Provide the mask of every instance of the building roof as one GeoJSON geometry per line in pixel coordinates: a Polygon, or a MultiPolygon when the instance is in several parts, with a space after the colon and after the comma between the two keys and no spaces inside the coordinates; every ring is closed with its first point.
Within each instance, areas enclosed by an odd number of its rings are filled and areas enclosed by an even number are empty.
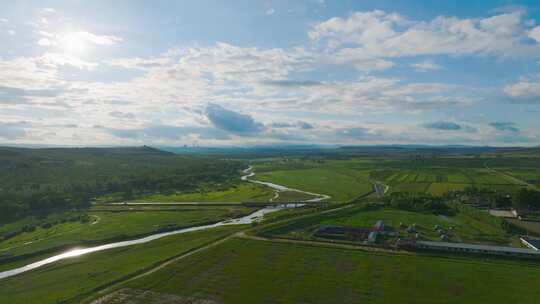
{"type": "Polygon", "coordinates": [[[534,249],[519,248],[500,246],[483,245],[475,244],[462,243],[444,242],[420,241],[416,244],[420,244],[433,247],[461,248],[475,250],[485,250],[512,253],[527,254],[531,254],[540,255],[540,251],[532,250],[534,249]]]}
{"type": "Polygon", "coordinates": [[[540,239],[533,239],[526,237],[522,237],[521,240],[527,243],[526,245],[534,249],[535,250],[539,250],[540,248],[540,239]]]}

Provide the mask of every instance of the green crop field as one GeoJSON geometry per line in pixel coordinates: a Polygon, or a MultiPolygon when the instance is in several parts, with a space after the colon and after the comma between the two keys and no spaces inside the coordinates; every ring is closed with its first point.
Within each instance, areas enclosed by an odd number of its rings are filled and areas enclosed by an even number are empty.
{"type": "MultiPolygon", "coordinates": [[[[37,227],[34,231],[21,233],[0,243],[0,264],[2,259],[13,258],[18,256],[55,248],[60,248],[70,245],[95,244],[111,240],[127,239],[157,231],[161,229],[169,229],[190,226],[239,216],[254,211],[250,208],[238,207],[228,207],[226,208],[208,208],[166,211],[148,211],[140,212],[136,211],[112,212],[88,212],[92,220],[88,223],[74,222],[59,223],[49,228],[37,227]]],[[[35,224],[52,221],[52,219],[38,219],[29,217],[16,222],[1,226],[2,231],[6,231],[20,229],[20,226],[31,223],[35,224]]]]}
{"type": "MultiPolygon", "coordinates": [[[[459,157],[451,157],[419,161],[414,159],[391,157],[380,159],[369,156],[364,158],[356,157],[348,159],[319,161],[300,159],[272,159],[255,163],[255,170],[259,179],[311,191],[317,191],[331,195],[334,200],[344,201],[349,200],[371,190],[371,181],[378,181],[390,186],[390,192],[401,192],[430,193],[434,195],[442,195],[454,190],[462,190],[468,187],[473,187],[514,192],[526,183],[515,176],[515,179],[512,174],[532,183],[540,183],[537,179],[540,173],[539,169],[535,167],[518,167],[518,169],[504,167],[504,171],[497,171],[484,167],[487,160],[459,157]]],[[[530,162],[524,160],[516,162],[524,166],[533,166],[530,162]]],[[[504,162],[497,160],[498,165],[504,162]]]]}
{"type": "Polygon", "coordinates": [[[329,200],[347,201],[372,191],[372,185],[362,172],[357,172],[356,176],[346,169],[338,170],[326,167],[320,168],[292,170],[274,171],[258,173],[256,166],[254,171],[257,172],[256,178],[262,180],[284,185],[293,188],[313,192],[329,195],[333,198],[329,200]]]}
{"type": "Polygon", "coordinates": [[[193,193],[180,193],[167,195],[161,194],[156,194],[143,197],[136,200],[138,202],[148,202],[146,201],[155,202],[232,202],[255,201],[267,201],[274,196],[274,192],[267,187],[251,183],[245,182],[224,190],[212,190],[214,189],[203,190],[193,193]]]}
{"type": "Polygon", "coordinates": [[[0,280],[0,303],[20,304],[33,303],[80,303],[82,298],[94,292],[98,288],[107,286],[115,281],[150,267],[159,262],[181,254],[224,237],[242,228],[242,226],[227,226],[209,230],[170,236],[144,244],[104,251],[67,259],[29,272],[5,279],[0,280]]]}
{"type": "Polygon", "coordinates": [[[279,194],[278,198],[273,201],[280,202],[301,201],[316,198],[316,196],[311,195],[300,192],[294,191],[280,191],[279,194]]]}
{"type": "MultiPolygon", "coordinates": [[[[177,295],[179,300],[189,299],[203,303],[320,303],[537,303],[536,281],[540,274],[540,266],[506,261],[493,261],[463,258],[459,259],[433,257],[417,255],[370,253],[356,250],[336,249],[294,244],[286,244],[240,239],[234,239],[213,248],[207,252],[189,257],[127,285],[136,295],[136,290],[145,290],[168,295],[177,295]]],[[[152,303],[151,296],[146,303],[152,303]]],[[[112,299],[104,304],[114,303],[112,299]]]]}

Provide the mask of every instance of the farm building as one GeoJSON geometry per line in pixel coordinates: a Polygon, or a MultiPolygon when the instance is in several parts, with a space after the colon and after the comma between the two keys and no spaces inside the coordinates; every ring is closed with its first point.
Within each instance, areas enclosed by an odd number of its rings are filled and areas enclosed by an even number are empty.
{"type": "Polygon", "coordinates": [[[499,246],[483,245],[462,243],[440,242],[420,241],[415,243],[415,248],[420,249],[443,251],[451,252],[472,253],[496,255],[512,256],[529,257],[536,257],[540,258],[540,251],[530,249],[499,246]]]}
{"type": "Polygon", "coordinates": [[[315,234],[316,237],[320,237],[333,239],[352,240],[362,240],[367,239],[369,235],[372,230],[371,228],[363,228],[349,227],[333,225],[320,225],[319,228],[315,234]]]}
{"type": "Polygon", "coordinates": [[[517,212],[514,210],[500,210],[490,209],[489,212],[489,214],[496,217],[511,218],[517,218],[517,212]]]}
{"type": "Polygon", "coordinates": [[[380,235],[392,234],[389,232],[385,231],[385,227],[383,221],[378,220],[374,226],[370,227],[351,227],[335,225],[320,225],[318,229],[315,234],[316,237],[345,240],[362,241],[371,244],[376,243],[380,235]]]}

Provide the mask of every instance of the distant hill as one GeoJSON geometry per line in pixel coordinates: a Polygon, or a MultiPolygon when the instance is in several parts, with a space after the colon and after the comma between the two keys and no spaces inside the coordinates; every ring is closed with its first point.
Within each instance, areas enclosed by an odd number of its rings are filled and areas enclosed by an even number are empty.
{"type": "Polygon", "coordinates": [[[326,155],[368,155],[381,156],[385,155],[430,154],[438,154],[442,155],[453,154],[469,154],[500,153],[505,154],[518,152],[532,154],[540,152],[540,147],[531,148],[517,147],[501,147],[479,146],[453,145],[436,146],[432,145],[377,145],[355,146],[336,146],[314,145],[279,145],[271,146],[235,147],[162,147],[163,150],[179,154],[190,155],[225,155],[235,157],[272,157],[286,155],[315,155],[319,154],[326,155]]]}
{"type": "Polygon", "coordinates": [[[226,183],[238,175],[238,171],[243,168],[242,163],[187,155],[180,155],[145,146],[143,147],[108,148],[43,148],[39,149],[4,147],[0,147],[0,218],[7,213],[2,211],[2,206],[12,206],[8,213],[20,213],[40,209],[49,209],[59,207],[74,207],[87,205],[91,197],[112,193],[121,193],[127,197],[139,193],[175,190],[195,190],[203,184],[214,183],[226,183]]]}

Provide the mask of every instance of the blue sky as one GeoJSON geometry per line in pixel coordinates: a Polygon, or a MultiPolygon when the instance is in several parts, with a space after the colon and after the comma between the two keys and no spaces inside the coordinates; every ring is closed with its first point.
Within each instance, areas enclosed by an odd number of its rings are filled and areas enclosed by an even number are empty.
{"type": "Polygon", "coordinates": [[[0,1],[0,144],[78,145],[213,145],[308,144],[396,144],[539,145],[540,136],[540,3],[533,1],[308,1],[0,1]]]}

